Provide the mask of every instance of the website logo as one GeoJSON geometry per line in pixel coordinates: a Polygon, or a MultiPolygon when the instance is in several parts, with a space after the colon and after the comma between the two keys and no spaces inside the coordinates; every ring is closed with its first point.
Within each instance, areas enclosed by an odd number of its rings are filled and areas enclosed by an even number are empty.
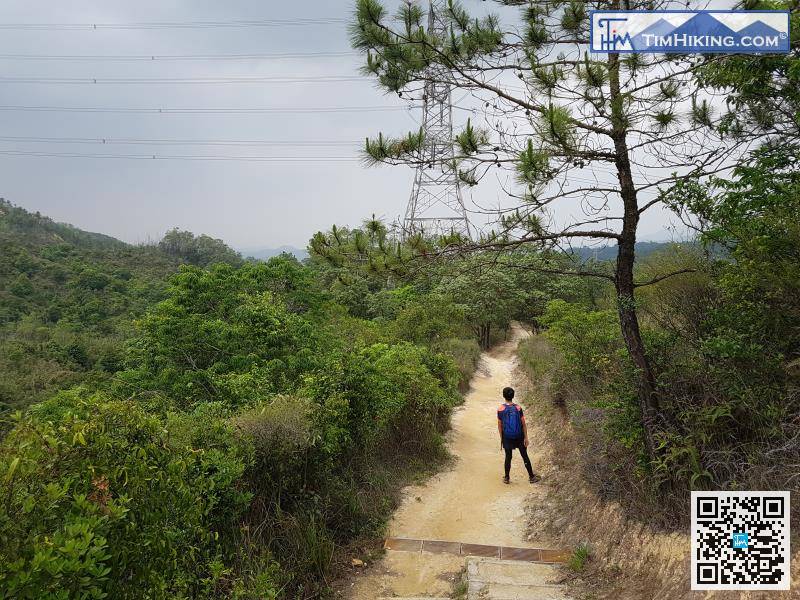
{"type": "Polygon", "coordinates": [[[746,533],[734,533],[732,536],[732,547],[736,549],[747,549],[749,542],[749,535],[746,533]]]}
{"type": "Polygon", "coordinates": [[[622,53],[786,53],[790,53],[790,11],[665,11],[591,11],[590,49],[595,53],[617,52],[622,53]]]}

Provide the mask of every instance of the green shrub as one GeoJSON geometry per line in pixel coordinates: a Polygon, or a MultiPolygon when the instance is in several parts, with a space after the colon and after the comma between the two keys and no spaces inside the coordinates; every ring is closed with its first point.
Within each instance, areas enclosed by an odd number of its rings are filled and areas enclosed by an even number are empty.
{"type": "Polygon", "coordinates": [[[456,337],[464,332],[467,327],[465,307],[455,303],[449,296],[437,293],[432,293],[406,302],[396,315],[392,328],[397,339],[405,340],[421,344],[428,344],[447,338],[456,337]]]}
{"type": "Polygon", "coordinates": [[[598,311],[590,311],[576,304],[570,304],[562,300],[553,300],[547,304],[541,322],[548,327],[547,336],[564,355],[565,365],[577,375],[593,385],[599,385],[610,375],[609,371],[617,367],[616,359],[620,356],[623,349],[622,340],[616,313],[610,310],[598,311]]]}
{"type": "Polygon", "coordinates": [[[447,338],[443,340],[435,342],[432,346],[433,350],[450,358],[456,366],[459,376],[458,388],[464,392],[468,387],[480,359],[481,351],[478,342],[474,339],[452,338],[447,338]]]}
{"type": "Polygon", "coordinates": [[[135,404],[77,390],[62,393],[34,409],[29,417],[21,417],[0,447],[0,471],[3,481],[0,509],[0,588],[8,598],[139,598],[145,589],[152,598],[213,596],[217,566],[224,549],[224,540],[249,502],[249,495],[237,487],[248,462],[248,455],[224,424],[206,417],[193,423],[194,429],[214,432],[204,447],[187,443],[201,438],[199,431],[189,436],[189,428],[172,427],[156,416],[147,414],[135,404]]]}
{"type": "Polygon", "coordinates": [[[301,501],[302,490],[307,479],[307,456],[315,440],[312,418],[312,406],[309,400],[287,396],[277,396],[271,400],[249,409],[234,417],[233,422],[238,434],[253,448],[254,458],[249,475],[249,487],[263,503],[287,507],[295,500],[301,501]]]}
{"type": "Polygon", "coordinates": [[[447,429],[452,408],[459,401],[455,389],[458,379],[454,366],[448,360],[421,347],[405,343],[392,346],[377,344],[362,351],[361,356],[369,366],[374,369],[376,375],[368,388],[364,391],[367,402],[364,426],[371,427],[368,438],[373,443],[386,447],[406,448],[416,445],[416,452],[436,451],[441,443],[440,434],[447,429]]]}
{"type": "Polygon", "coordinates": [[[533,383],[538,384],[543,380],[550,375],[552,370],[556,367],[555,362],[557,358],[557,354],[553,349],[551,343],[543,336],[537,335],[533,335],[521,342],[518,348],[518,355],[521,363],[530,379],[533,383]]]}
{"type": "Polygon", "coordinates": [[[575,548],[568,561],[567,566],[573,571],[577,573],[583,571],[591,557],[591,548],[586,542],[580,544],[575,548]]]}
{"type": "Polygon", "coordinates": [[[437,452],[441,444],[440,433],[446,429],[450,412],[459,399],[456,389],[458,378],[457,371],[451,360],[408,342],[399,344],[374,344],[356,353],[349,353],[337,359],[327,368],[309,377],[306,382],[306,394],[323,407],[327,413],[335,416],[333,423],[322,423],[323,437],[340,449],[351,443],[358,448],[392,448],[392,452],[437,452]],[[336,431],[336,442],[331,441],[336,431]]]}
{"type": "Polygon", "coordinates": [[[194,267],[186,267],[173,279],[168,299],[156,305],[140,324],[141,335],[132,344],[130,362],[135,368],[119,376],[129,389],[158,390],[168,395],[181,406],[189,407],[199,402],[221,400],[232,406],[250,404],[297,385],[301,374],[315,366],[316,339],[311,323],[300,316],[289,312],[283,302],[268,292],[258,291],[259,281],[253,267],[238,269],[219,263],[207,271],[194,267]]]}

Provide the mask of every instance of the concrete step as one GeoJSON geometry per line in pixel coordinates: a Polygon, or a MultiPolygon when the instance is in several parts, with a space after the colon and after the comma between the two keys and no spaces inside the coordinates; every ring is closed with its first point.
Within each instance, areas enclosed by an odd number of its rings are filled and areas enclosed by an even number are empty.
{"type": "Polygon", "coordinates": [[[469,594],[469,599],[490,600],[570,600],[559,586],[527,586],[490,584],[483,587],[474,597],[471,590],[469,594]]]}
{"type": "Polygon", "coordinates": [[[554,565],[486,558],[471,557],[466,560],[466,574],[469,600],[570,600],[564,591],[562,586],[556,583],[560,574],[554,565]]]}

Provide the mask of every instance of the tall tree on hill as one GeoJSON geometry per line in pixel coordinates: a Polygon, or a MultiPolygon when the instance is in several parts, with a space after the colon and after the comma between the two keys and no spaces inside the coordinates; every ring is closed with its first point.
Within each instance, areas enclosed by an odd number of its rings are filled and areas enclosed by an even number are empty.
{"type": "MultiPolygon", "coordinates": [[[[548,246],[578,240],[606,241],[617,244],[617,259],[613,274],[578,268],[578,274],[609,279],[615,287],[622,336],[637,373],[637,385],[646,453],[655,456],[662,419],[655,376],[642,339],[635,297],[637,287],[653,284],[676,273],[665,273],[643,282],[634,278],[635,243],[641,215],[662,205],[660,190],[686,174],[696,177],[726,169],[747,138],[721,137],[715,126],[725,115],[714,115],[712,91],[696,88],[694,71],[717,60],[713,57],[589,53],[589,9],[653,9],[668,4],[658,0],[496,0],[503,7],[521,7],[521,22],[514,28],[502,26],[498,16],[473,17],[455,0],[446,1],[443,16],[452,24],[445,40],[428,34],[428,14],[414,2],[404,2],[392,18],[379,0],[357,0],[351,32],[353,46],[366,54],[365,72],[373,75],[385,90],[418,100],[424,96],[426,83],[446,80],[454,90],[472,95],[473,116],[453,141],[460,151],[454,163],[441,166],[455,169],[466,184],[475,186],[488,174],[504,168],[515,171],[517,186],[506,190],[515,207],[498,211],[499,230],[481,239],[472,249],[510,250],[525,244],[548,246]],[[572,212],[581,216],[565,221],[562,215],[572,212]]],[[[365,154],[371,163],[418,164],[423,131],[395,139],[381,135],[366,143],[365,154]]]]}

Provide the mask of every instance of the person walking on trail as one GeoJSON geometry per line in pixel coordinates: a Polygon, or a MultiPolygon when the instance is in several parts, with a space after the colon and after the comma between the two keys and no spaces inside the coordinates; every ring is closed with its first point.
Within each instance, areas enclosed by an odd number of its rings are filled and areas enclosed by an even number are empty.
{"type": "Polygon", "coordinates": [[[497,425],[501,440],[501,446],[505,452],[504,473],[503,483],[510,484],[510,469],[513,449],[518,449],[529,476],[529,483],[535,483],[539,478],[534,474],[527,450],[529,442],[526,422],[522,408],[513,402],[515,392],[513,388],[507,386],[502,392],[505,402],[498,408],[497,415],[498,421],[497,425]]]}

